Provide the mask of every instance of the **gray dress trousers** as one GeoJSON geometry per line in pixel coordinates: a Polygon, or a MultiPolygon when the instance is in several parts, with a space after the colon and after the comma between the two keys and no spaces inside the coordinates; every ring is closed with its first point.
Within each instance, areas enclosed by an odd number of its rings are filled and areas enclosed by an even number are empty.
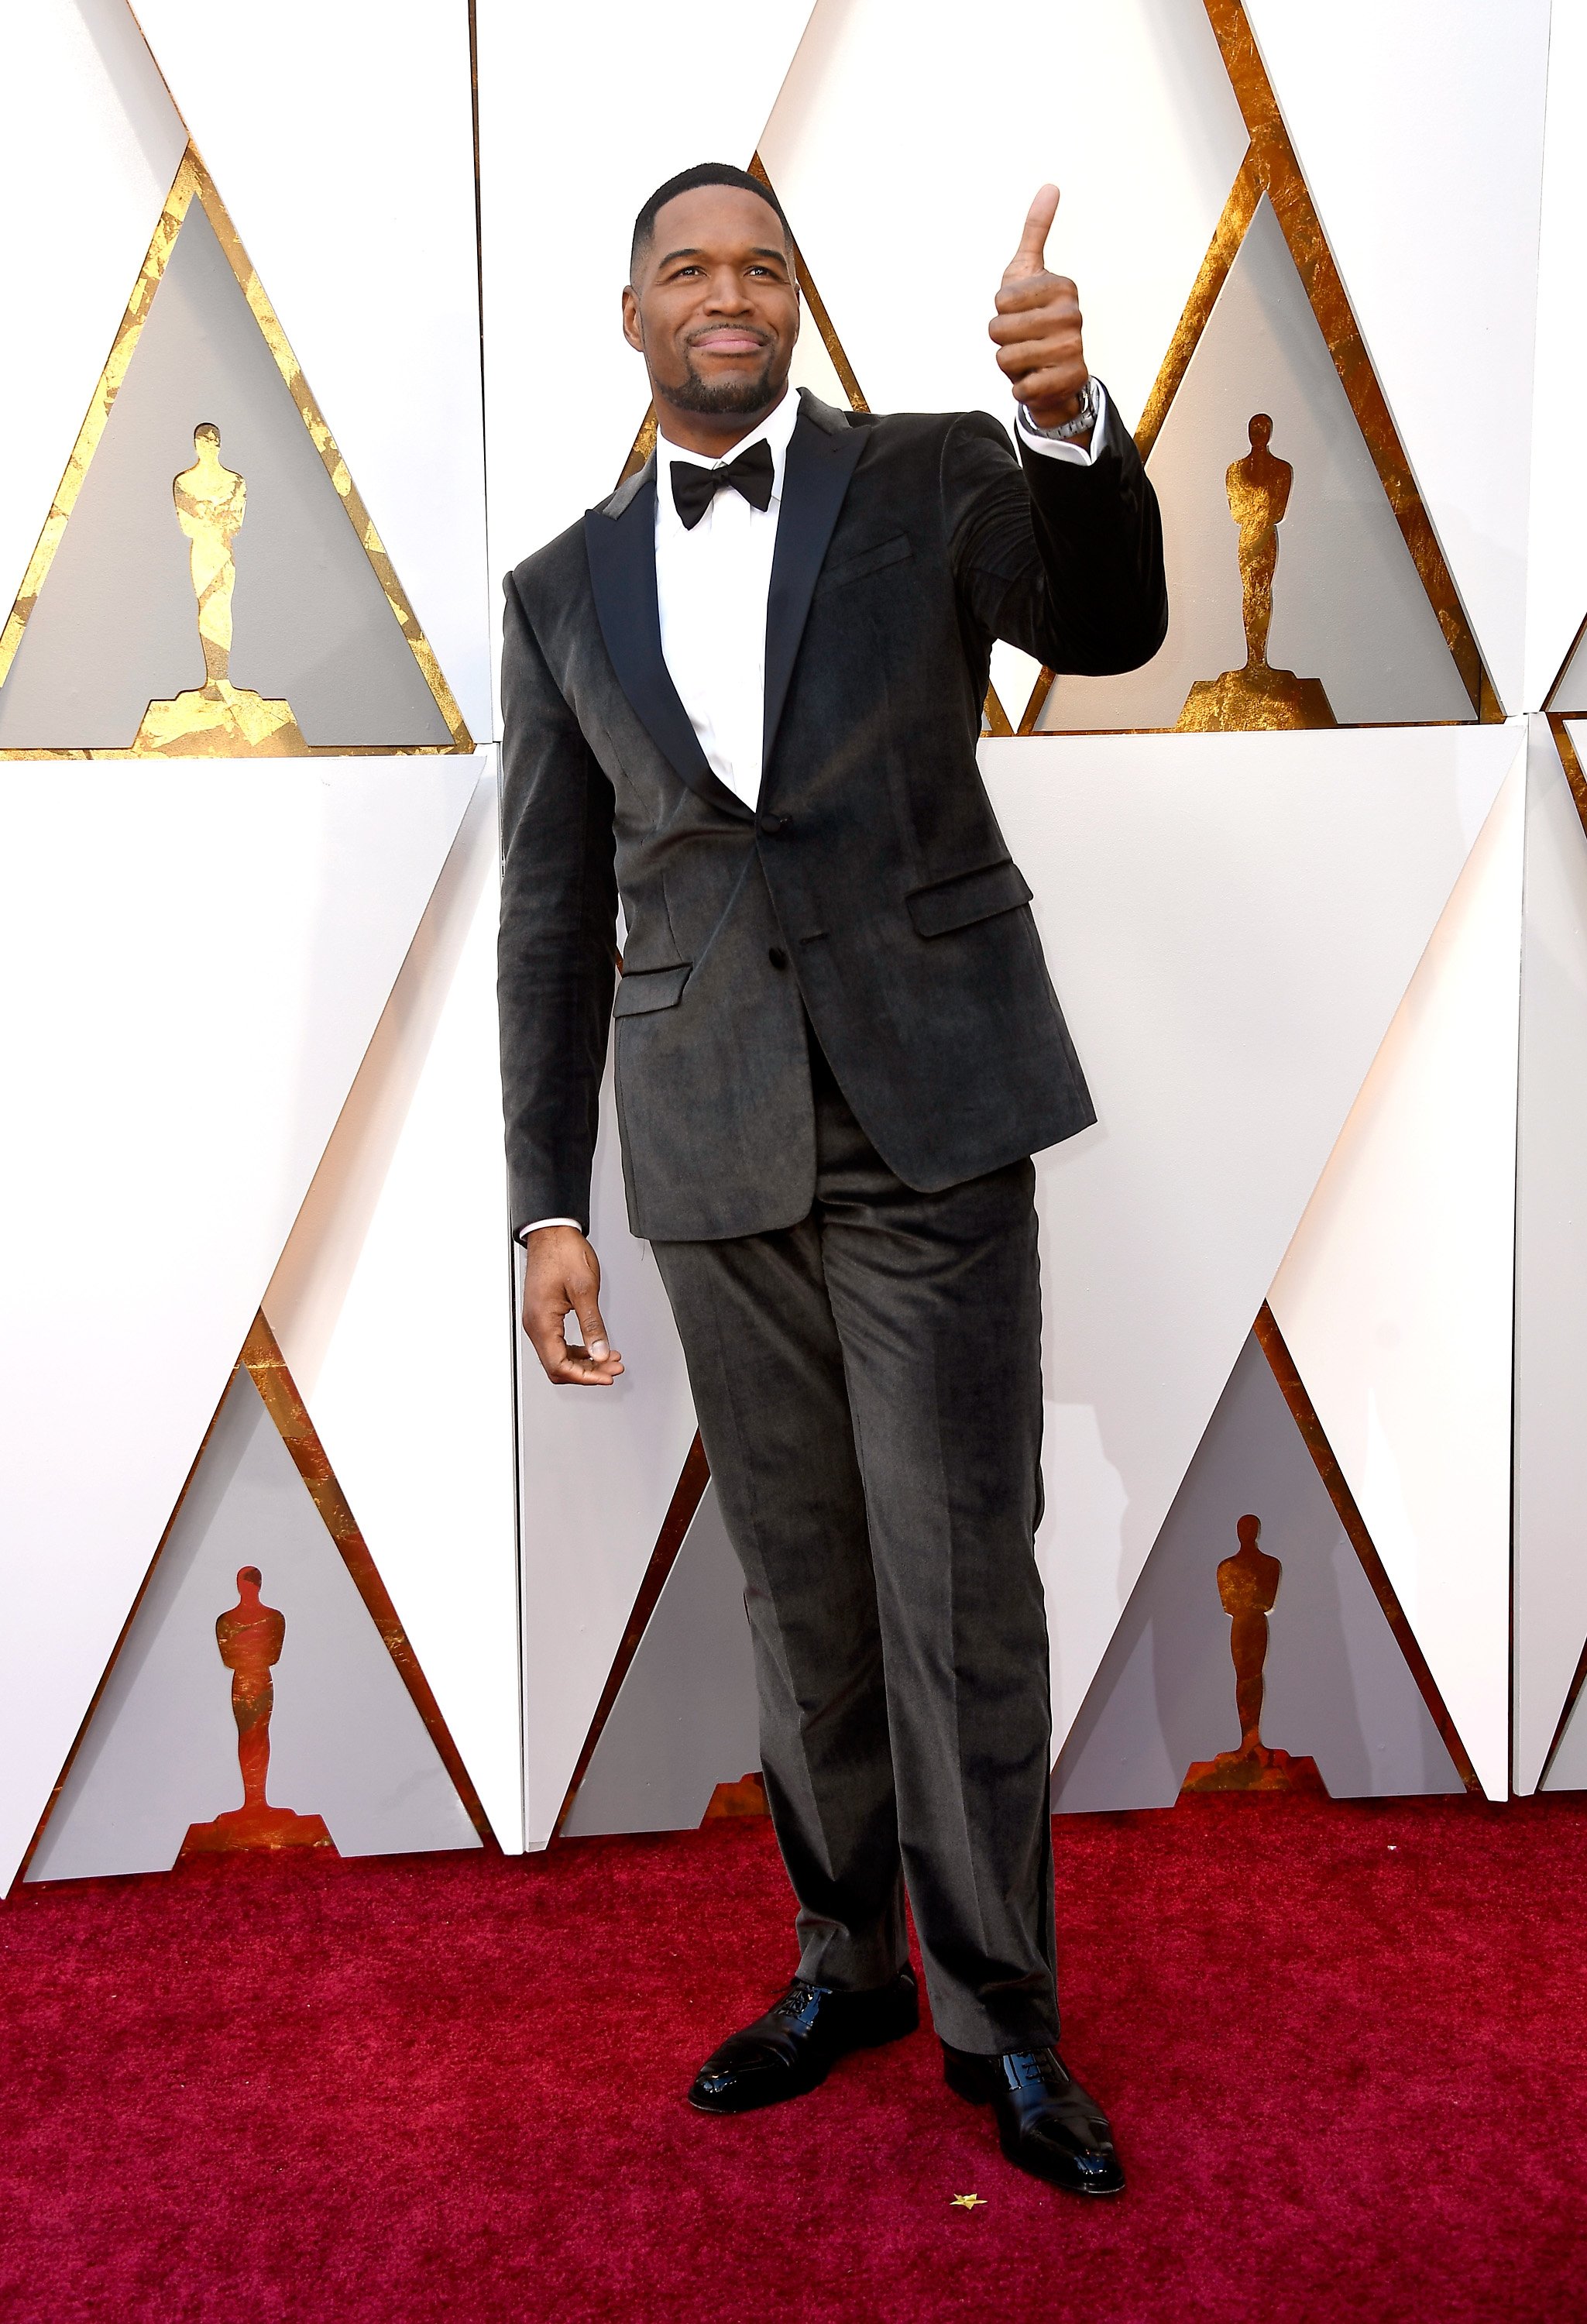
{"type": "Polygon", "coordinates": [[[812,1039],[818,1177],[812,1212],[796,1227],[737,1239],[653,1244],[683,1342],[703,1438],[726,1526],[743,1568],[759,1690],[762,1762],[771,1817],[798,1904],[799,1975],[844,1991],[884,1984],[907,1960],[904,1891],[914,1913],[937,2032],[956,2048],[983,2052],[1057,2039],[1049,1786],[1050,1716],[1046,1610],[1032,1546],[1040,1511],[1040,1308],[1033,1165],[1027,1159],[937,1194],[914,1193],[889,1170],[860,1128],[812,1039]]]}

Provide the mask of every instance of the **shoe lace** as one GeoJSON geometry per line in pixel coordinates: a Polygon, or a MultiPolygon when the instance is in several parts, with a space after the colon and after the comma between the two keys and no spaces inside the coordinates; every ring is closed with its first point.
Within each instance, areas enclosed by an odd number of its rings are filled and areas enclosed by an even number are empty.
{"type": "Polygon", "coordinates": [[[808,1980],[795,1977],[784,1994],[773,2006],[770,2015],[795,2021],[807,2015],[816,2002],[830,1990],[808,1980]]]}
{"type": "Polygon", "coordinates": [[[1004,2052],[1005,2070],[1012,2088],[1041,2087],[1056,2093],[1067,2087],[1068,2076],[1050,2047],[1004,2052]]]}

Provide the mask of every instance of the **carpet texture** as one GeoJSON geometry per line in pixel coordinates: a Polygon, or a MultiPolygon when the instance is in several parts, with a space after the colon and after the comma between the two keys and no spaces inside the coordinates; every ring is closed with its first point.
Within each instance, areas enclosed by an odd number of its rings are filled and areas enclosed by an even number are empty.
{"type": "Polygon", "coordinates": [[[769,1999],[789,1972],[789,1898],[767,1826],[722,1821],[697,1834],[569,1842],[540,1858],[198,1862],[168,1877],[17,1890],[0,1909],[5,2136],[0,2153],[0,2314],[11,2324],[248,2319],[250,2324],[486,2324],[525,2318],[1084,2319],[1090,2324],[1555,2319],[1587,2315],[1587,1797],[1488,1806],[1462,1800],[1341,1804],[1209,1797],[1159,1814],[1062,1818],[1056,1831],[1066,2055],[1112,2110],[1131,2185],[1121,2202],[1087,2207],[1020,2177],[999,2157],[985,2117],[946,2092],[929,2034],[844,2063],[808,2098],[739,2121],[697,2117],[681,2098],[699,2056],[769,1999]]]}

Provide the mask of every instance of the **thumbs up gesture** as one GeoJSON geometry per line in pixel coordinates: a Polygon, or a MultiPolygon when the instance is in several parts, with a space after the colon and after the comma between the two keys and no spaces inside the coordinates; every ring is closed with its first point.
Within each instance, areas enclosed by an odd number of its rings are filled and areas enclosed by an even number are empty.
{"type": "Polygon", "coordinates": [[[989,332],[999,350],[997,362],[1009,379],[1016,400],[1024,404],[1038,427],[1051,428],[1075,417],[1089,374],[1082,344],[1082,318],[1075,282],[1047,271],[1045,247],[1059,203],[1059,189],[1049,183],[1039,189],[1027,216],[1019,247],[1003,273],[989,332]]]}

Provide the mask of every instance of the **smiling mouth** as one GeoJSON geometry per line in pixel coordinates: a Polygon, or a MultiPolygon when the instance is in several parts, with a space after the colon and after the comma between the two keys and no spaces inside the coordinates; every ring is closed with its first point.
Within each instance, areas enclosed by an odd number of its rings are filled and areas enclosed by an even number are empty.
{"type": "Polygon", "coordinates": [[[688,342],[691,352],[728,355],[756,355],[761,352],[768,343],[763,337],[740,330],[719,330],[697,336],[688,342]]]}

